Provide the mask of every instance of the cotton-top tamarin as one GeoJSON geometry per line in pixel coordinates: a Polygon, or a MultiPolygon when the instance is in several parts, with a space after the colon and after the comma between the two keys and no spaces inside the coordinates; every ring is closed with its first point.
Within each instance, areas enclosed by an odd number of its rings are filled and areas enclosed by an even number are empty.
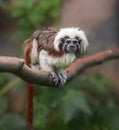
{"type": "Polygon", "coordinates": [[[54,83],[56,85],[62,86],[66,81],[67,79],[66,75],[62,72],[61,71],[62,69],[70,64],[77,58],[81,56],[85,51],[89,43],[88,42],[85,33],[79,28],[73,28],[75,27],[69,28],[63,28],[58,31],[54,28],[53,27],[50,27],[46,28],[42,28],[34,32],[30,38],[24,42],[23,47],[23,51],[26,64],[27,65],[33,69],[39,69],[46,70],[50,71],[51,76],[54,83]]]}

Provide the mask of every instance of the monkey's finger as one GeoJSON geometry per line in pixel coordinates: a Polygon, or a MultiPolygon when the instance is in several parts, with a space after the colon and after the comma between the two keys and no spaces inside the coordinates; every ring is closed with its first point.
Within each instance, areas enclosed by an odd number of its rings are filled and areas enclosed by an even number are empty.
{"type": "Polygon", "coordinates": [[[59,76],[54,72],[50,72],[50,75],[53,82],[55,86],[59,84],[59,76]]]}

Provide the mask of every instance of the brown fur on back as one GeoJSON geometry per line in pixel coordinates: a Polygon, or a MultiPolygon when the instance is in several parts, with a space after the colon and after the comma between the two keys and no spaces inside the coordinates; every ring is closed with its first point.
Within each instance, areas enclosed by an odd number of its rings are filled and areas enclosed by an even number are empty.
{"type": "Polygon", "coordinates": [[[39,29],[33,33],[31,37],[24,42],[23,46],[23,50],[25,62],[25,64],[29,66],[30,67],[31,60],[30,57],[32,46],[33,39],[36,39],[38,43],[38,54],[42,49],[47,51],[49,54],[50,55],[54,57],[61,57],[64,53],[64,51],[63,50],[57,51],[54,49],[54,44],[53,44],[55,37],[57,33],[57,30],[55,28],[51,27],[50,27],[45,28],[47,27],[39,29]]]}
{"type": "Polygon", "coordinates": [[[43,49],[47,51],[48,53],[49,51],[49,55],[51,55],[55,57],[60,57],[65,53],[61,50],[62,51],[56,51],[54,48],[54,44],[53,44],[55,37],[57,33],[57,30],[55,28],[51,27],[47,28],[49,27],[45,28],[43,28],[36,31],[35,31],[31,37],[33,40],[34,38],[37,39],[38,43],[39,47],[38,45],[38,50],[39,52],[43,49]]]}

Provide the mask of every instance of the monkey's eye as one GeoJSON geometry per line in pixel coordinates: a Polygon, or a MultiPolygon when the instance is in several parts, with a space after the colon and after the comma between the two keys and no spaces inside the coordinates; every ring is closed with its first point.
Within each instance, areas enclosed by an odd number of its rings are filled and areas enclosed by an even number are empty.
{"type": "Polygon", "coordinates": [[[63,36],[65,37],[61,38],[60,42],[61,41],[60,43],[64,43],[66,40],[66,39],[70,38],[67,36],[63,36]]]}
{"type": "Polygon", "coordinates": [[[68,38],[66,41],[67,44],[70,44],[71,42],[70,38],[69,40],[68,38]]]}
{"type": "Polygon", "coordinates": [[[81,39],[77,36],[74,38],[77,39],[79,41],[79,45],[81,43],[82,39],[81,39]]]}

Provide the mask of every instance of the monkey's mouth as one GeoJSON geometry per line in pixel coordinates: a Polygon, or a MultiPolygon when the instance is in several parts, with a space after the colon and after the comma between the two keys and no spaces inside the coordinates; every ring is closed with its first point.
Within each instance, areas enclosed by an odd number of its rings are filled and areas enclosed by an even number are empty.
{"type": "Polygon", "coordinates": [[[65,52],[69,53],[73,53],[80,52],[80,46],[77,44],[65,44],[64,47],[63,47],[65,52]]]}
{"type": "Polygon", "coordinates": [[[68,45],[67,48],[68,52],[73,53],[77,51],[77,49],[76,45],[71,44],[73,45],[68,45]]]}

